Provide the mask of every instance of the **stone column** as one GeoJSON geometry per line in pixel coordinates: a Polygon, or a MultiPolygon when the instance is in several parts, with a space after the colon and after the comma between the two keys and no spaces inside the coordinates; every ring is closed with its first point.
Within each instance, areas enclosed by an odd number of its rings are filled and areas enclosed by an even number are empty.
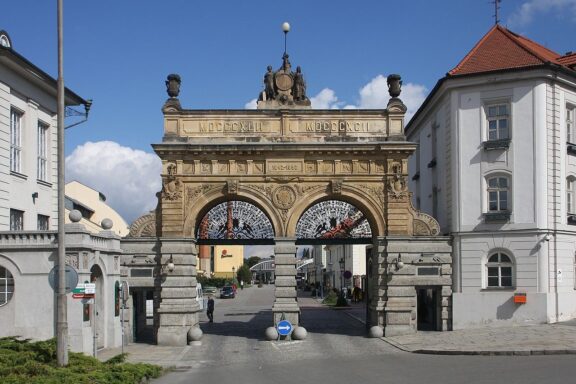
{"type": "Polygon", "coordinates": [[[299,324],[300,309],[297,302],[296,281],[296,253],[295,238],[276,238],[275,241],[275,298],[272,310],[274,323],[275,324],[283,318],[291,322],[294,327],[299,324]]]}
{"type": "Polygon", "coordinates": [[[156,280],[158,307],[157,312],[158,318],[157,345],[184,346],[188,344],[188,333],[191,328],[198,326],[198,313],[200,309],[196,299],[196,273],[197,253],[195,239],[170,239],[160,238],[160,263],[156,280]],[[174,271],[168,271],[168,265],[171,261],[174,265],[174,271]]]}
{"type": "Polygon", "coordinates": [[[385,237],[378,237],[369,251],[366,265],[368,278],[367,307],[367,326],[376,326],[385,327],[384,310],[386,304],[387,276],[382,272],[386,270],[384,266],[385,260],[385,237]]]}

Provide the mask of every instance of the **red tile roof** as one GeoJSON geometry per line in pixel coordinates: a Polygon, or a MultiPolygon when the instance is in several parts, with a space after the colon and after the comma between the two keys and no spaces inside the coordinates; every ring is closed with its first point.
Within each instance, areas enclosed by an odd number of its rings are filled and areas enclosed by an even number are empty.
{"type": "Polygon", "coordinates": [[[477,73],[508,69],[538,66],[548,63],[548,62],[564,66],[569,67],[576,63],[576,55],[571,55],[563,56],[529,39],[512,32],[505,28],[499,25],[495,25],[475,46],[462,60],[455,68],[448,72],[449,76],[477,73]]]}

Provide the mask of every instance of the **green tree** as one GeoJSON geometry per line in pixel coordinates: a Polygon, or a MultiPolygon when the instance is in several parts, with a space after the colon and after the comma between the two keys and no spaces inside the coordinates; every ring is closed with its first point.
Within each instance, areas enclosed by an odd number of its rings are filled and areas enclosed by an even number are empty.
{"type": "Polygon", "coordinates": [[[252,275],[249,267],[245,264],[238,268],[237,273],[237,278],[240,282],[240,279],[246,283],[251,281],[251,277],[252,275]]]}
{"type": "Polygon", "coordinates": [[[245,260],[245,265],[247,265],[249,269],[250,268],[261,261],[261,258],[257,256],[252,256],[245,260]]]}

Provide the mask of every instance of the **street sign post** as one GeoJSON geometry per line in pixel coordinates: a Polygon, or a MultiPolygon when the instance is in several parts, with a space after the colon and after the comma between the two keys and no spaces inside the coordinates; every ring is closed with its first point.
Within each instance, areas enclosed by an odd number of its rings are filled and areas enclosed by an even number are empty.
{"type": "Polygon", "coordinates": [[[81,283],[76,286],[72,291],[72,297],[76,299],[81,299],[92,298],[95,296],[96,286],[95,288],[95,283],[81,283]]]}
{"type": "Polygon", "coordinates": [[[279,335],[282,336],[288,336],[292,332],[293,328],[292,324],[287,320],[282,320],[278,322],[276,327],[279,335]]]}
{"type": "MultiPolygon", "coordinates": [[[[66,264],[65,271],[66,280],[65,283],[65,292],[68,293],[72,292],[73,288],[77,286],[78,282],[78,274],[76,270],[72,267],[66,264]]],[[[58,285],[58,264],[51,269],[48,275],[49,283],[53,290],[57,291],[58,285]]]]}

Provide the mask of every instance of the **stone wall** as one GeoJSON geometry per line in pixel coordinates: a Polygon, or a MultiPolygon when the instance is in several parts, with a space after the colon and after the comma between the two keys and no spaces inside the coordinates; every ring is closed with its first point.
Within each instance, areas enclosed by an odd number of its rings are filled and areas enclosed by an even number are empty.
{"type": "Polygon", "coordinates": [[[452,264],[450,239],[446,237],[410,237],[390,236],[379,238],[377,244],[372,249],[372,270],[368,272],[370,280],[369,287],[369,324],[383,326],[386,337],[417,332],[418,322],[417,289],[422,288],[430,288],[438,291],[438,317],[436,330],[447,331],[452,329],[452,304],[451,300],[452,292],[452,264]]]}

